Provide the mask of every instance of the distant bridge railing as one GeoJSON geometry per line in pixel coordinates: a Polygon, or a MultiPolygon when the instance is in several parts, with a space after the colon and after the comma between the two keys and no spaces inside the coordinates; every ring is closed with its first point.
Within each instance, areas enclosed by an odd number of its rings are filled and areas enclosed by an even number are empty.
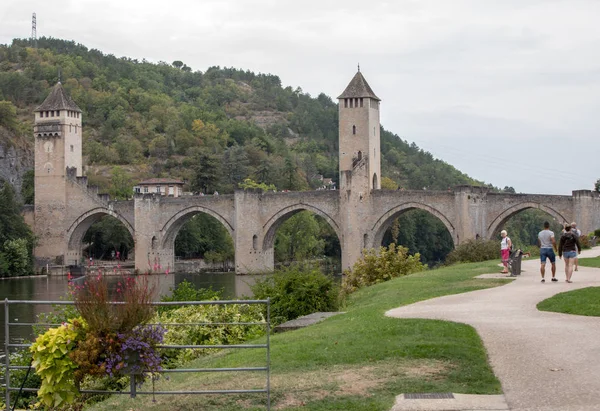
{"type": "MultiPolygon", "coordinates": [[[[226,372],[230,373],[261,372],[265,373],[265,387],[254,389],[240,389],[160,391],[137,391],[135,380],[135,374],[130,374],[130,391],[92,390],[79,390],[83,394],[128,394],[132,399],[139,395],[174,395],[197,394],[243,394],[247,393],[262,394],[266,395],[265,408],[270,411],[270,333],[271,329],[270,320],[270,299],[265,300],[238,300],[155,302],[150,304],[155,306],[192,305],[229,305],[258,304],[265,305],[267,315],[265,322],[219,322],[151,324],[149,325],[160,325],[168,330],[172,326],[256,326],[265,326],[266,340],[264,344],[201,345],[157,345],[158,349],[260,349],[265,350],[265,362],[263,366],[228,368],[195,368],[165,369],[159,372],[161,374],[174,373],[211,373],[226,372]]],[[[5,392],[6,410],[11,410],[11,392],[37,392],[38,388],[26,388],[12,386],[10,372],[16,370],[29,370],[30,366],[11,365],[11,350],[28,348],[33,344],[11,342],[10,331],[12,327],[30,327],[37,326],[50,328],[61,324],[10,322],[10,306],[17,305],[43,306],[66,305],[74,305],[74,301],[49,301],[11,300],[5,299],[4,303],[5,315],[5,380],[3,386],[5,392]]],[[[25,380],[18,383],[24,384],[25,380]]],[[[115,302],[111,304],[123,304],[115,302]]]]}

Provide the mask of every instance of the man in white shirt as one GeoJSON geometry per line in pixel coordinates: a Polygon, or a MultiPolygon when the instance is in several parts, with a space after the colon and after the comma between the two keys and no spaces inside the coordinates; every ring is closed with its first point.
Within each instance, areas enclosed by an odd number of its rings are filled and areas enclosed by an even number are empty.
{"type": "Polygon", "coordinates": [[[540,255],[541,263],[540,270],[542,279],[541,280],[542,283],[545,282],[545,274],[546,260],[549,259],[551,264],[552,277],[551,281],[555,282],[558,281],[555,276],[556,270],[555,257],[556,243],[554,233],[549,229],[550,225],[547,220],[544,224],[544,229],[538,233],[538,244],[540,247],[540,255]]]}

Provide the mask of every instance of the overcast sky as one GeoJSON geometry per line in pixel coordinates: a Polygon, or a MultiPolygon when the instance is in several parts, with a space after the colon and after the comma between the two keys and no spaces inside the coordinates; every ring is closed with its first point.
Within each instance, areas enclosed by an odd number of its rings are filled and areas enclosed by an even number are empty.
{"type": "Polygon", "coordinates": [[[377,95],[382,99],[381,121],[384,127],[471,176],[500,187],[513,186],[518,192],[568,194],[577,189],[591,189],[600,175],[600,23],[600,0],[395,0],[391,1],[337,0],[205,0],[201,1],[75,0],[32,1],[28,0],[1,0],[0,5],[0,44],[31,36],[31,13],[37,12],[37,35],[73,40],[106,53],[157,62],[181,60],[194,70],[204,71],[213,64],[279,75],[284,86],[300,87],[315,97],[322,92],[334,98],[340,94],[355,73],[357,64],[377,95]]]}

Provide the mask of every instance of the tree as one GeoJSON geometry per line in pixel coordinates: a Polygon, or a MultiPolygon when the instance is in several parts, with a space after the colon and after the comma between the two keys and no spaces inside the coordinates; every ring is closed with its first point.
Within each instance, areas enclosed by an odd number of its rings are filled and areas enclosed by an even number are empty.
{"type": "Polygon", "coordinates": [[[271,184],[267,185],[266,183],[258,183],[250,178],[246,178],[243,182],[239,183],[238,182],[238,187],[244,189],[259,189],[263,191],[276,191],[276,189],[275,185],[271,184]]]}
{"type": "Polygon", "coordinates": [[[307,259],[323,256],[325,241],[320,238],[320,227],[314,215],[308,211],[301,211],[284,222],[277,231],[275,243],[275,257],[277,261],[301,261],[307,259]]]}
{"type": "Polygon", "coordinates": [[[381,189],[386,190],[397,190],[398,188],[398,184],[393,180],[388,177],[382,177],[381,182],[381,189]]]}
{"type": "Polygon", "coordinates": [[[12,131],[17,131],[18,127],[17,114],[16,107],[9,101],[0,101],[0,126],[4,127],[12,131]]]}
{"type": "Polygon", "coordinates": [[[184,65],[184,63],[182,61],[178,60],[174,61],[173,60],[172,66],[178,69],[181,69],[184,65]]]}
{"type": "Polygon", "coordinates": [[[600,179],[598,179],[595,184],[595,188],[594,186],[596,192],[600,192],[600,179]]]}
{"type": "Polygon", "coordinates": [[[205,150],[204,150],[195,156],[193,169],[194,173],[193,179],[191,185],[192,190],[202,192],[206,194],[211,193],[217,189],[217,187],[220,175],[220,160],[216,155],[205,150]]]}
{"type": "Polygon", "coordinates": [[[11,185],[5,182],[0,182],[1,186],[0,191],[0,276],[27,275],[33,273],[33,254],[34,238],[33,234],[21,215],[20,211],[20,207],[15,198],[13,189],[11,185]]]}
{"type": "Polygon", "coordinates": [[[24,204],[33,205],[35,201],[34,184],[34,170],[29,170],[24,173],[23,177],[23,181],[21,189],[21,194],[24,204]]]}
{"type": "Polygon", "coordinates": [[[111,187],[109,191],[110,196],[114,199],[119,200],[126,200],[132,197],[133,193],[133,184],[131,178],[127,175],[122,167],[116,166],[111,169],[111,187]]]}

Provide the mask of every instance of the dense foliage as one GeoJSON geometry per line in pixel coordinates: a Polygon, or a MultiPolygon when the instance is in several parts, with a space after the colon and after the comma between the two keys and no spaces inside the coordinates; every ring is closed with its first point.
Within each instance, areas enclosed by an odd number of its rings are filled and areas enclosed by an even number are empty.
{"type": "MultiPolygon", "coordinates": [[[[265,321],[259,305],[239,304],[228,304],[226,305],[184,305],[172,310],[164,311],[156,316],[152,321],[160,323],[169,330],[164,337],[164,343],[168,345],[226,345],[237,344],[264,334],[266,329],[264,325],[265,321]],[[230,323],[256,323],[253,325],[242,324],[237,325],[230,323]],[[201,323],[207,325],[191,325],[194,323],[201,323]],[[176,326],[171,324],[181,324],[176,326]]],[[[179,366],[195,358],[215,352],[216,349],[189,349],[163,349],[161,355],[167,367],[174,367],[179,366]]]]}
{"type": "Polygon", "coordinates": [[[316,312],[336,311],[337,307],[337,297],[336,286],[332,277],[326,275],[315,269],[308,271],[302,269],[298,266],[293,266],[286,269],[280,270],[256,282],[251,288],[256,299],[271,299],[271,323],[275,325],[306,315],[316,312]]]}
{"type": "Polygon", "coordinates": [[[34,238],[33,234],[21,215],[20,205],[16,202],[13,188],[10,184],[0,181],[0,277],[7,277],[28,275],[33,273],[33,254],[34,238]]]}
{"type": "Polygon", "coordinates": [[[365,287],[417,272],[425,270],[426,266],[421,263],[419,254],[409,255],[407,247],[397,246],[393,243],[386,247],[381,247],[377,250],[375,249],[365,250],[363,256],[354,265],[351,269],[344,272],[340,294],[342,298],[352,293],[361,288],[365,287]]]}

